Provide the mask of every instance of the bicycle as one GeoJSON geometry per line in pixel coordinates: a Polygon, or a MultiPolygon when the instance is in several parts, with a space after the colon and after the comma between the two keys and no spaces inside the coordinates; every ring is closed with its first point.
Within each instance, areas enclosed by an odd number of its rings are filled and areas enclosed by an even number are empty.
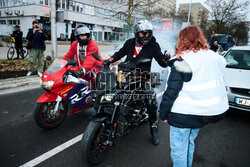
{"type": "MultiPolygon", "coordinates": [[[[15,50],[15,45],[11,45],[11,46],[8,51],[7,54],[8,61],[9,60],[13,59],[14,56],[16,51],[15,52],[16,48],[15,50]]],[[[26,46],[22,48],[23,52],[23,59],[27,57],[29,53],[29,51],[26,47],[26,46]]]]}

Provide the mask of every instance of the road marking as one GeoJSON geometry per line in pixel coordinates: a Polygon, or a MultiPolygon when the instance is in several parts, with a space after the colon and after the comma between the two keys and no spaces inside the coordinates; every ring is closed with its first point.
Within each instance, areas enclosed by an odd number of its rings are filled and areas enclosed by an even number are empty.
{"type": "MultiPolygon", "coordinates": [[[[47,152],[32,160],[20,166],[21,167],[31,167],[35,166],[48,159],[60,152],[73,145],[80,141],[82,138],[83,134],[81,134],[72,139],[62,144],[47,152]]],[[[157,98],[163,95],[164,93],[164,91],[160,93],[157,96],[157,98]]]]}
{"type": "Polygon", "coordinates": [[[34,159],[20,166],[21,167],[32,167],[39,164],[40,163],[48,159],[56,154],[73,145],[78,142],[82,139],[82,135],[84,134],[81,134],[76,137],[64,143],[49,151],[34,159]]]}

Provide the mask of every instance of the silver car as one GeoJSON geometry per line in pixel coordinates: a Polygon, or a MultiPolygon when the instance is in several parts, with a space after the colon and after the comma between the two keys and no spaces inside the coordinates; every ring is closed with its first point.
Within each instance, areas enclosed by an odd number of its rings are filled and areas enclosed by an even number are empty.
{"type": "Polygon", "coordinates": [[[239,109],[241,110],[250,111],[250,46],[236,46],[232,48],[225,54],[225,58],[227,62],[227,64],[225,74],[225,78],[228,98],[230,107],[239,109]]]}

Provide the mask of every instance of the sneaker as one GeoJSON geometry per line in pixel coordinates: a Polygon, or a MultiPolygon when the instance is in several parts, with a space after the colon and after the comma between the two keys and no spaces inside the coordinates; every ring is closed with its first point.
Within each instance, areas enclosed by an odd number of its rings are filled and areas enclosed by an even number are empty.
{"type": "Polygon", "coordinates": [[[37,71],[39,72],[37,73],[39,77],[42,77],[42,72],[37,71]]]}
{"type": "Polygon", "coordinates": [[[28,71],[27,76],[29,76],[33,73],[31,71],[28,71]]]}

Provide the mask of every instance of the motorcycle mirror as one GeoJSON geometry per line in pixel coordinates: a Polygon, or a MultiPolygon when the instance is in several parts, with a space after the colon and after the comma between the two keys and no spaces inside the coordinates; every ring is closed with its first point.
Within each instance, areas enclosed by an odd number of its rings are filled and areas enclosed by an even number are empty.
{"type": "Polygon", "coordinates": [[[96,53],[92,53],[91,55],[96,59],[100,61],[100,58],[98,54],[96,53]]]}

